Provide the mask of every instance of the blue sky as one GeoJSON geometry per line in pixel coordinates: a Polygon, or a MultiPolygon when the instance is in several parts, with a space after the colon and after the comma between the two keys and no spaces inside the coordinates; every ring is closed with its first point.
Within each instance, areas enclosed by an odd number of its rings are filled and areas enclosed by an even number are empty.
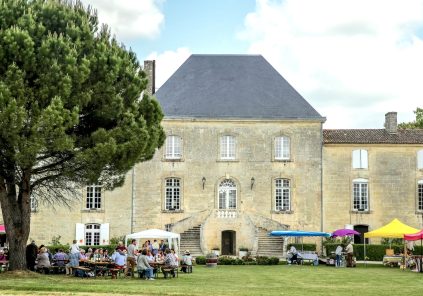
{"type": "Polygon", "coordinates": [[[423,17],[423,0],[392,1],[374,0],[175,0],[82,0],[97,8],[100,20],[110,25],[117,38],[137,53],[139,60],[156,59],[158,88],[192,53],[203,54],[261,54],[286,78],[321,115],[328,118],[323,128],[383,128],[384,113],[397,110],[399,122],[414,120],[413,110],[422,106],[423,88],[423,44],[422,39],[423,17]]]}

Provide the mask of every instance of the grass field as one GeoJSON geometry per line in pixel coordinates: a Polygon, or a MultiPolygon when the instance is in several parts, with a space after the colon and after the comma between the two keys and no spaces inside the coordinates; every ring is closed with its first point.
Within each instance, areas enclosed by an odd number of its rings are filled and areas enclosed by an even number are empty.
{"type": "Polygon", "coordinates": [[[295,266],[279,265],[277,266],[219,266],[215,268],[208,268],[201,266],[195,266],[192,274],[179,274],[179,278],[165,279],[161,277],[155,281],[145,281],[138,278],[132,279],[119,278],[115,280],[108,278],[83,278],[67,277],[63,275],[48,275],[4,273],[0,274],[0,295],[104,295],[108,294],[121,295],[264,295],[360,295],[419,295],[423,290],[423,273],[418,273],[380,266],[361,266],[352,269],[321,266],[295,266]]]}

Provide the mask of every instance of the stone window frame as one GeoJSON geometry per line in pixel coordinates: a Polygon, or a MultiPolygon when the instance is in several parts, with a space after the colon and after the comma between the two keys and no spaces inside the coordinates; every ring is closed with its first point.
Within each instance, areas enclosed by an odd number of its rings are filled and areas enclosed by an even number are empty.
{"type": "Polygon", "coordinates": [[[417,154],[417,169],[419,170],[423,170],[423,149],[419,150],[418,150],[416,154],[417,154]]]}
{"type": "MultiPolygon", "coordinates": [[[[240,185],[239,181],[235,178],[231,176],[226,176],[219,179],[216,185],[216,198],[215,209],[223,211],[235,211],[239,210],[240,202],[240,185]],[[220,208],[220,186],[224,181],[229,180],[233,182],[235,186],[235,194],[236,192],[235,199],[235,208],[220,208]]],[[[229,203],[229,202],[230,201],[226,202],[229,203]]]]}
{"type": "Polygon", "coordinates": [[[291,192],[292,194],[291,185],[291,180],[287,178],[275,178],[274,180],[273,178],[274,186],[274,211],[278,212],[290,212],[291,210],[291,192]],[[284,195],[287,191],[288,197],[288,205],[286,208],[284,205],[284,195]],[[280,190],[280,199],[281,199],[280,203],[282,204],[281,207],[278,207],[278,190],[280,190]],[[281,186],[278,186],[278,181],[281,181],[281,186]],[[288,182],[288,186],[285,186],[284,182],[288,182]]]}
{"type": "Polygon", "coordinates": [[[416,199],[416,212],[419,213],[423,213],[423,179],[419,179],[417,182],[416,199]]]}
{"type": "Polygon", "coordinates": [[[236,134],[228,132],[223,132],[225,133],[221,133],[218,138],[218,148],[219,146],[218,153],[218,160],[221,161],[226,161],[230,162],[233,161],[237,161],[238,157],[238,137],[236,134]],[[229,137],[233,138],[234,141],[233,146],[234,146],[233,151],[234,154],[233,157],[222,157],[222,139],[225,137],[229,138],[229,137]]]}
{"type": "MultiPolygon", "coordinates": [[[[162,212],[167,213],[178,213],[183,212],[183,180],[181,177],[175,176],[168,176],[170,177],[165,177],[163,180],[163,195],[162,208],[162,212]],[[178,192],[179,196],[178,197],[178,202],[179,206],[180,207],[176,208],[172,204],[172,199],[171,202],[172,208],[168,208],[168,189],[172,189],[172,188],[174,189],[179,188],[178,192]],[[179,186],[177,187],[173,185],[172,186],[168,186],[167,181],[170,180],[176,180],[179,182],[179,186]]],[[[172,194],[174,193],[173,189],[172,194]]]]}
{"type": "Polygon", "coordinates": [[[88,211],[93,211],[102,210],[104,206],[104,195],[103,188],[101,184],[90,184],[92,185],[87,185],[85,188],[85,196],[84,201],[85,199],[85,204],[84,209],[88,211]],[[93,188],[92,195],[94,196],[89,196],[90,192],[89,188],[93,188]],[[92,199],[91,201],[88,199],[92,199]]]}
{"type": "Polygon", "coordinates": [[[183,137],[177,134],[173,133],[171,134],[166,136],[166,138],[163,150],[163,160],[166,161],[183,161],[184,149],[184,142],[183,137]],[[180,153],[178,157],[175,152],[176,148],[175,141],[177,138],[179,141],[179,145],[180,153]],[[172,145],[170,145],[171,153],[168,153],[168,141],[171,137],[172,141],[172,145]]]}
{"type": "Polygon", "coordinates": [[[352,198],[352,210],[353,212],[362,213],[369,213],[370,211],[370,192],[369,179],[365,178],[357,178],[352,180],[352,190],[351,194],[352,198]],[[363,208],[361,207],[363,203],[362,200],[362,186],[363,188],[365,184],[366,196],[366,206],[363,208]],[[357,187],[356,185],[358,185],[358,189],[359,194],[358,196],[356,195],[357,191],[356,189],[357,187]]]}
{"type": "Polygon", "coordinates": [[[272,192],[271,209],[271,213],[278,214],[293,214],[294,212],[295,189],[295,179],[293,175],[285,175],[279,174],[271,177],[271,187],[272,192]],[[279,179],[285,179],[290,181],[290,202],[289,206],[290,206],[289,210],[276,210],[276,180],[279,179]]]}
{"type": "Polygon", "coordinates": [[[352,150],[351,157],[352,155],[351,164],[353,169],[362,169],[367,170],[369,166],[369,154],[367,149],[359,148],[361,149],[356,149],[352,150]]]}
{"type": "MultiPolygon", "coordinates": [[[[277,161],[284,162],[288,162],[292,161],[292,144],[291,137],[285,134],[278,134],[273,137],[272,149],[272,153],[273,155],[272,160],[277,161]],[[282,157],[277,155],[277,140],[280,139],[287,139],[288,141],[288,157],[282,157]]],[[[283,155],[283,149],[281,149],[282,153],[283,155]]]]}

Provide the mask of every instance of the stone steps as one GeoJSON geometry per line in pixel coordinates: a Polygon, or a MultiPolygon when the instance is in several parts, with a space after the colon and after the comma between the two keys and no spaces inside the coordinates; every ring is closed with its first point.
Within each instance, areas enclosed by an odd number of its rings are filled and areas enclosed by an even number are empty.
{"type": "Polygon", "coordinates": [[[281,237],[274,237],[268,236],[268,232],[266,229],[260,228],[257,236],[258,238],[258,247],[256,255],[258,256],[262,256],[273,257],[283,258],[284,239],[281,237]]]}
{"type": "Polygon", "coordinates": [[[189,250],[191,255],[194,256],[202,256],[203,254],[201,250],[200,241],[200,233],[201,225],[199,225],[187,230],[179,235],[181,235],[180,249],[181,247],[181,255],[185,250],[189,250]]]}

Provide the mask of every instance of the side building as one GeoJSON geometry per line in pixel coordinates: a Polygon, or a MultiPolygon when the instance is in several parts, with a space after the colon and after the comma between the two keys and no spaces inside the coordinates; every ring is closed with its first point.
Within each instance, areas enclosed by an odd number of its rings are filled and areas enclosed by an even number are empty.
{"type": "MultiPolygon", "coordinates": [[[[416,228],[423,228],[423,129],[397,129],[397,112],[390,112],[385,115],[385,129],[342,129],[324,130],[323,169],[323,188],[324,228],[331,230],[347,226],[363,233],[379,228],[396,218],[407,224],[416,228]]],[[[363,235],[355,237],[355,243],[363,243],[363,235]]]]}

